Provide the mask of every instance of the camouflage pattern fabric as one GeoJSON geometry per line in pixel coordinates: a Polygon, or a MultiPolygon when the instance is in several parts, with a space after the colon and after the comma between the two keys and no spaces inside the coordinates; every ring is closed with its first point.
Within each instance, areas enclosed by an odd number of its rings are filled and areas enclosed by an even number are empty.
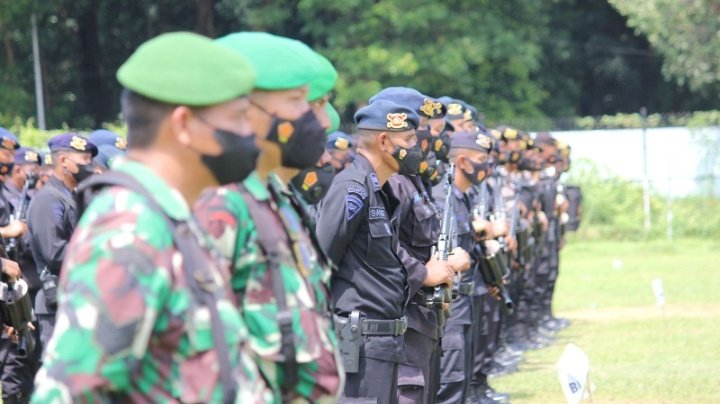
{"type": "Polygon", "coordinates": [[[280,254],[280,270],[286,293],[287,304],[292,313],[292,329],[295,336],[296,359],[298,363],[298,383],[295,388],[294,397],[302,401],[319,402],[336,402],[344,385],[344,373],[340,367],[339,353],[330,317],[327,287],[330,276],[330,267],[322,263],[301,220],[290,199],[290,191],[272,174],[267,185],[254,172],[244,183],[219,188],[205,194],[194,210],[198,219],[222,254],[232,262],[232,284],[250,334],[250,348],[257,356],[258,364],[274,390],[276,403],[281,400],[281,390],[284,380],[279,326],[276,320],[278,309],[266,260],[259,246],[256,225],[269,226],[276,232],[280,254]],[[274,220],[270,223],[254,223],[248,206],[263,206],[274,220]],[[246,196],[255,200],[252,204],[245,201],[246,196]]]}
{"type": "MultiPolygon", "coordinates": [[[[61,277],[56,327],[43,358],[43,365],[36,378],[33,402],[223,402],[217,354],[214,348],[209,309],[200,304],[189,290],[182,264],[183,258],[174,246],[170,229],[163,215],[149,208],[146,199],[138,193],[118,187],[105,188],[95,197],[80,221],[67,250],[61,277]]],[[[247,331],[227,284],[229,274],[208,254],[208,267],[195,269],[216,281],[217,307],[224,326],[233,375],[237,383],[236,403],[269,403],[272,397],[245,347],[247,331]]],[[[116,169],[131,176],[152,192],[155,201],[170,218],[192,222],[190,209],[180,195],[146,167],[136,162],[124,161],[116,169]]],[[[198,243],[205,244],[197,230],[198,243]]]]}

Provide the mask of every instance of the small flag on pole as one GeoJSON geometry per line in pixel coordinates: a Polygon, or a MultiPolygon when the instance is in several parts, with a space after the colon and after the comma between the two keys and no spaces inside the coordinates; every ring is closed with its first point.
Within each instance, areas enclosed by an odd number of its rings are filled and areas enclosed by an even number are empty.
{"type": "Polygon", "coordinates": [[[582,399],[587,386],[589,367],[589,357],[579,348],[573,344],[568,344],[556,365],[562,389],[568,404],[578,404],[582,399]]]}
{"type": "Polygon", "coordinates": [[[663,282],[661,278],[656,278],[651,281],[651,286],[654,293],[656,299],[656,303],[659,308],[665,305],[665,296],[664,291],[663,282]]]}

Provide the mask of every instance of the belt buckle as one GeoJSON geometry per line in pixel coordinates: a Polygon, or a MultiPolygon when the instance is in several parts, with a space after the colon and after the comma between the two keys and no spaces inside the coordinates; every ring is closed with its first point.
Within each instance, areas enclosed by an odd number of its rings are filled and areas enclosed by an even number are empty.
{"type": "Polygon", "coordinates": [[[404,316],[399,319],[395,319],[395,335],[398,336],[402,335],[406,332],[407,326],[407,318],[404,316]]]}

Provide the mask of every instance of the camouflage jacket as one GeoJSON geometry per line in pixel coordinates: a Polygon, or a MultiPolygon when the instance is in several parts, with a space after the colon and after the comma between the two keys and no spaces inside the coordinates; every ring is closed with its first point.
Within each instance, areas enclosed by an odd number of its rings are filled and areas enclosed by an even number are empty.
{"type": "MultiPolygon", "coordinates": [[[[216,350],[213,341],[209,311],[189,290],[182,264],[183,258],[175,247],[169,226],[162,214],[150,208],[144,196],[119,186],[101,190],[90,204],[79,223],[67,249],[59,289],[59,304],[54,333],[44,354],[42,367],[35,380],[34,402],[218,402],[222,401],[222,388],[216,350]]],[[[247,331],[227,284],[228,275],[208,253],[207,267],[197,269],[197,273],[203,271],[216,285],[217,307],[224,326],[233,377],[237,382],[235,401],[245,403],[270,402],[271,395],[245,347],[247,331]]],[[[128,174],[152,193],[154,200],[167,216],[179,221],[193,222],[189,207],[181,196],[145,166],[137,162],[125,161],[117,166],[118,171],[128,174]]],[[[199,232],[194,232],[199,244],[205,244],[199,232]]]]}
{"type": "Polygon", "coordinates": [[[327,287],[330,276],[329,266],[323,264],[297,211],[290,198],[290,191],[272,174],[266,186],[255,172],[244,183],[219,188],[206,193],[196,207],[195,211],[199,221],[209,234],[222,254],[232,262],[232,284],[250,334],[250,347],[257,356],[260,368],[274,389],[276,401],[280,400],[280,388],[284,381],[281,346],[281,335],[277,321],[278,308],[266,259],[260,248],[257,227],[252,218],[250,206],[260,206],[271,219],[258,225],[264,226],[263,231],[275,231],[280,253],[280,269],[288,307],[292,313],[292,324],[298,368],[298,382],[294,392],[295,396],[312,402],[335,401],[342,390],[344,374],[341,369],[336,341],[330,316],[327,287]],[[254,198],[250,202],[244,198],[254,198]]]}

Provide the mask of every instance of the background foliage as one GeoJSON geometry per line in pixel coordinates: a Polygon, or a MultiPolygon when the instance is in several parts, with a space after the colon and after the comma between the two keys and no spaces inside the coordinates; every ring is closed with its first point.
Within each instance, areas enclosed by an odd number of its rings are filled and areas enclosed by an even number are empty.
{"type": "Polygon", "coordinates": [[[644,233],[643,190],[641,183],[625,179],[612,174],[590,161],[582,160],[574,162],[567,183],[581,186],[583,193],[583,220],[580,228],[574,237],[581,240],[607,239],[618,240],[635,240],[661,238],[666,238],[669,222],[668,211],[672,211],[671,225],[674,238],[689,237],[715,239],[720,238],[720,218],[717,214],[720,209],[720,200],[710,191],[669,200],[664,196],[651,190],[651,207],[652,229],[651,233],[644,233]]]}
{"type": "Polygon", "coordinates": [[[638,4],[673,3],[657,0],[625,6],[618,0],[613,2],[629,21],[605,0],[447,0],[349,0],[338,2],[314,0],[40,0],[0,0],[0,125],[9,126],[35,115],[30,16],[34,11],[38,22],[48,128],[90,128],[118,120],[118,85],[113,75],[119,66],[140,43],[165,31],[191,30],[215,37],[239,30],[264,30],[303,40],[329,57],[338,67],[340,77],[334,102],[348,120],[358,105],[383,86],[409,85],[435,96],[449,94],[478,105],[490,124],[505,122],[532,123],[532,129],[553,127],[553,117],[598,116],[637,112],[644,105],[652,113],[720,109],[717,75],[708,74],[717,68],[717,46],[700,41],[714,25],[702,25],[717,14],[696,12],[705,0],[693,0],[685,13],[674,13],[671,5],[663,5],[662,12],[639,14],[649,8],[638,4]],[[665,37],[652,29],[670,27],[684,38],[676,53],[670,53],[665,37]],[[692,61],[697,68],[675,67],[677,60],[692,61]]]}

